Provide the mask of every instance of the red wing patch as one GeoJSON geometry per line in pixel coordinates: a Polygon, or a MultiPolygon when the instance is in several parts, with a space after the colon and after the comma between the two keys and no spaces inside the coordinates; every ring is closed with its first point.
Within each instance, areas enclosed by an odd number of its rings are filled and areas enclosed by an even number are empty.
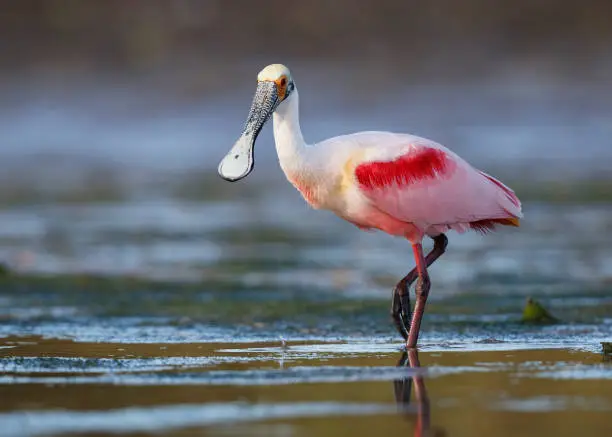
{"type": "Polygon", "coordinates": [[[386,187],[394,184],[406,186],[422,180],[432,179],[439,175],[443,174],[449,170],[449,161],[446,155],[443,151],[432,148],[426,148],[418,151],[404,155],[392,161],[383,161],[363,163],[359,165],[355,168],[355,175],[359,183],[363,188],[370,189],[386,187]]]}

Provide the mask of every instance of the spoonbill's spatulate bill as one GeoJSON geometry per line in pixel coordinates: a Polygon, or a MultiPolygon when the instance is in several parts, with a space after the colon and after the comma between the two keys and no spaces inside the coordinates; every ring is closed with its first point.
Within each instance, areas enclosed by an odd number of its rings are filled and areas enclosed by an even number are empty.
{"type": "Polygon", "coordinates": [[[475,168],[447,148],[430,140],[412,135],[387,132],[362,132],[335,137],[313,145],[306,145],[300,129],[298,92],[290,72],[284,65],[271,64],[259,72],[257,88],[243,132],[234,146],[219,165],[218,172],[225,180],[236,181],[247,176],[253,170],[255,141],[264,124],[273,115],[275,142],[280,165],[286,176],[313,208],[329,210],[363,230],[378,229],[391,235],[405,238],[411,242],[417,266],[397,284],[393,293],[391,315],[408,348],[416,347],[430,284],[427,268],[445,252],[448,241],[445,232],[475,230],[485,233],[494,229],[497,225],[518,226],[522,214],[520,201],[512,190],[491,176],[475,168]],[[425,256],[421,242],[426,235],[434,240],[433,250],[425,256]],[[416,301],[413,315],[410,308],[409,288],[416,279],[416,301]]]}

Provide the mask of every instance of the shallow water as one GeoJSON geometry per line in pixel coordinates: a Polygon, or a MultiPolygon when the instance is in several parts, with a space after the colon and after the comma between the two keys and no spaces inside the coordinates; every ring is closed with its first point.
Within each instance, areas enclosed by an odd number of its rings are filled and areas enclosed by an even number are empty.
{"type": "Polygon", "coordinates": [[[117,435],[336,435],[344,432],[363,436],[378,432],[424,435],[517,435],[606,435],[612,428],[612,369],[597,352],[595,343],[587,342],[578,347],[538,345],[535,349],[523,343],[471,342],[460,345],[427,343],[419,355],[405,356],[397,343],[378,339],[335,342],[290,342],[282,347],[279,342],[233,343],[87,343],[24,337],[3,340],[1,349],[0,426],[5,436],[63,435],[74,434],[117,435]]]}
{"type": "MultiPolygon", "coordinates": [[[[520,229],[504,229],[492,235],[450,234],[449,250],[430,270],[433,285],[423,325],[419,356],[403,362],[401,343],[389,320],[390,289],[414,265],[408,242],[360,231],[325,212],[310,210],[282,177],[275,163],[269,130],[262,135],[256,170],[246,183],[226,184],[214,174],[167,176],[137,192],[113,185],[113,173],[102,175],[112,183],[103,196],[86,182],[61,202],[28,190],[14,197],[15,186],[6,184],[0,200],[0,257],[8,269],[0,273],[0,435],[264,435],[268,436],[405,434],[438,435],[608,435],[612,428],[612,367],[602,359],[600,342],[612,340],[612,209],[607,178],[597,194],[588,187],[565,197],[566,177],[609,175],[609,101],[587,111],[576,111],[577,102],[591,101],[586,94],[557,98],[553,87],[533,97],[530,87],[421,88],[386,100],[377,111],[350,111],[348,99],[315,114],[315,96],[304,104],[305,132],[317,133],[315,140],[346,131],[372,128],[414,132],[438,139],[515,186],[524,203],[525,218],[520,229]],[[537,299],[560,321],[552,325],[522,324],[521,312],[528,297],[537,299]],[[480,93],[460,114],[443,102],[466,102],[472,91],[480,93]]],[[[83,138],[91,140],[91,155],[102,154],[126,165],[125,173],[140,172],[135,163],[160,167],[213,169],[234,138],[251,96],[245,90],[243,106],[231,99],[224,104],[147,112],[127,121],[98,113],[77,99],[49,111],[35,101],[3,118],[9,147],[22,152],[82,150],[83,138]]],[[[38,171],[16,171],[34,186],[42,184],[38,171]]],[[[45,165],[40,169],[72,175],[74,169],[60,159],[60,169],[45,165]]]]}
{"type": "Polygon", "coordinates": [[[205,202],[151,201],[142,203],[16,208],[0,212],[0,246],[12,270],[0,277],[0,428],[6,436],[63,435],[319,435],[393,433],[432,435],[607,435],[612,429],[612,366],[603,360],[600,343],[612,339],[611,208],[605,205],[553,205],[527,203],[525,225],[486,236],[451,234],[449,251],[431,270],[433,285],[415,368],[396,367],[402,357],[401,344],[388,316],[391,287],[412,264],[407,243],[380,235],[363,233],[326,214],[308,210],[291,191],[231,201],[205,202]],[[528,296],[540,301],[561,322],[550,325],[521,324],[521,312],[528,296]]]}

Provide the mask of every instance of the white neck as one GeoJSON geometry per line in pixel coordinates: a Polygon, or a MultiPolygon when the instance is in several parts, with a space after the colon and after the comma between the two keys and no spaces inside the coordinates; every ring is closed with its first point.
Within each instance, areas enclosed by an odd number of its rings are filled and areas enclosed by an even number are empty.
{"type": "Polygon", "coordinates": [[[299,122],[299,95],[296,87],[287,99],[279,105],[273,115],[273,122],[275,143],[281,167],[285,170],[291,164],[299,164],[303,158],[302,153],[307,146],[303,138],[299,122]]]}

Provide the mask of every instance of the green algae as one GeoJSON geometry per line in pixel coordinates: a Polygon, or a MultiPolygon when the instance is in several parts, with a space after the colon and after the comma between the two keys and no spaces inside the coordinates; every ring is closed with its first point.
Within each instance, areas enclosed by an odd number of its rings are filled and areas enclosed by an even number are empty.
{"type": "Polygon", "coordinates": [[[521,320],[523,323],[544,324],[554,324],[560,322],[557,318],[551,315],[548,310],[546,310],[542,304],[530,297],[529,297],[524,308],[521,320]]]}

